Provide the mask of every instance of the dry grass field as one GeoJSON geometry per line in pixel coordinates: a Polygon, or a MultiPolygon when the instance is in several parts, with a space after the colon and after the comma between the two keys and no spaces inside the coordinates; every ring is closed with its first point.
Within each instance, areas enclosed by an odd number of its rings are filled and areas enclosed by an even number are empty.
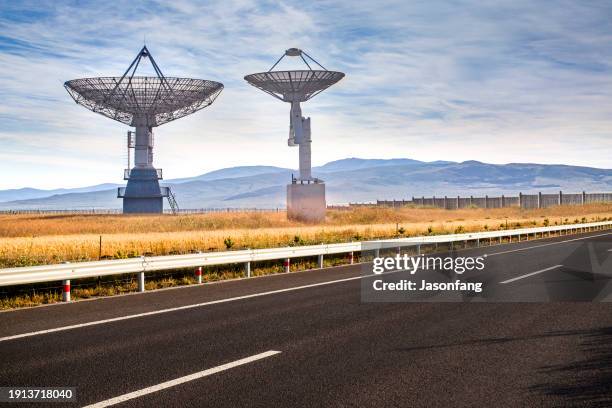
{"type": "Polygon", "coordinates": [[[429,208],[363,208],[347,210],[329,210],[326,222],[318,225],[310,225],[286,220],[286,213],[239,212],[186,215],[173,216],[169,215],[138,216],[116,215],[0,215],[0,268],[62,262],[117,258],[145,255],[159,255],[205,251],[341,242],[345,241],[406,236],[500,229],[540,225],[612,219],[612,204],[591,204],[583,206],[568,206],[534,210],[522,210],[517,208],[448,210],[429,208]],[[100,250],[100,235],[103,244],[100,250]]]}

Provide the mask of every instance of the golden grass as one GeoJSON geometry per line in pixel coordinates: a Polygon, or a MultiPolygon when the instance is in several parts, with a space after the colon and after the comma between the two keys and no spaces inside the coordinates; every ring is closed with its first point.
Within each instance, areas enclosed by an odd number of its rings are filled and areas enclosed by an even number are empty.
{"type": "Polygon", "coordinates": [[[0,267],[21,266],[69,261],[96,260],[99,256],[99,236],[102,235],[102,257],[107,258],[120,258],[143,255],[160,255],[203,251],[226,250],[225,239],[229,237],[233,243],[232,249],[341,242],[355,240],[397,237],[396,229],[399,225],[404,236],[419,235],[429,233],[448,233],[502,228],[507,223],[513,227],[536,225],[543,225],[546,219],[551,224],[612,218],[612,204],[591,204],[583,206],[568,206],[534,210],[522,210],[517,208],[444,210],[432,208],[363,208],[347,210],[329,210],[326,222],[319,225],[310,225],[287,220],[284,212],[274,213],[236,212],[172,216],[168,215],[136,216],[110,215],[0,215],[0,267]]]}

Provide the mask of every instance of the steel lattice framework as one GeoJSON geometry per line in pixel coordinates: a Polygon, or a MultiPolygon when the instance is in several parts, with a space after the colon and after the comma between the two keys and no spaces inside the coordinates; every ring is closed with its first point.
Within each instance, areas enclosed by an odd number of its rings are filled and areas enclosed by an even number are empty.
{"type": "Polygon", "coordinates": [[[308,100],[315,96],[342,79],[345,75],[344,73],[335,71],[329,71],[313,58],[304,51],[296,48],[290,48],[283,54],[267,72],[256,73],[245,76],[244,79],[250,84],[282,101],[289,102],[303,102],[308,100]],[[299,56],[309,69],[307,70],[272,71],[281,61],[286,56],[297,57],[299,56]],[[321,68],[321,70],[313,70],[306,57],[321,68]]]}
{"type": "Polygon", "coordinates": [[[135,117],[144,118],[149,126],[157,126],[185,116],[211,105],[224,88],[220,82],[198,79],[170,77],[164,76],[145,45],[136,58],[121,77],[101,77],[76,79],[67,81],[64,85],[71,97],[79,104],[95,112],[128,125],[132,125],[135,117]],[[148,77],[134,75],[142,58],[149,58],[157,75],[148,77]]]}
{"type": "Polygon", "coordinates": [[[307,101],[343,78],[345,74],[341,72],[322,70],[295,70],[291,71],[271,71],[246,75],[244,79],[252,85],[277,98],[284,101],[290,101],[297,97],[301,101],[307,101]]]}

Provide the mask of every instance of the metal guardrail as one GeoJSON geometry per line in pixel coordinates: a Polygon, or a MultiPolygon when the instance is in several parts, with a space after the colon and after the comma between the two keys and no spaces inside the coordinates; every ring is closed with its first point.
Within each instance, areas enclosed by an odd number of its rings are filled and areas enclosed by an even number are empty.
{"type": "MultiPolygon", "coordinates": [[[[351,242],[346,243],[274,248],[202,253],[194,254],[147,257],[113,260],[58,264],[0,269],[0,286],[4,286],[65,280],[65,284],[71,279],[87,278],[130,273],[140,273],[139,282],[139,289],[144,292],[144,276],[146,272],[216,265],[245,263],[250,277],[250,262],[284,259],[287,271],[290,258],[318,256],[320,267],[324,255],[358,252],[364,247],[364,242],[351,242]]],[[[372,249],[373,243],[380,242],[382,247],[411,246],[429,244],[498,239],[524,236],[560,232],[582,232],[612,228],[612,221],[507,230],[501,230],[473,233],[423,236],[367,242],[367,247],[372,249]]]]}

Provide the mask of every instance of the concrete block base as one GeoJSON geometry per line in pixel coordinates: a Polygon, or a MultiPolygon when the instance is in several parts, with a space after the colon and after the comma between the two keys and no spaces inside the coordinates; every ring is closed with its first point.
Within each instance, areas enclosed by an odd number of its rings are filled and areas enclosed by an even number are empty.
{"type": "Polygon", "coordinates": [[[291,184],[287,185],[287,208],[288,218],[308,222],[323,222],[325,219],[326,211],[325,184],[321,183],[311,183],[309,184],[291,184]]]}
{"type": "Polygon", "coordinates": [[[133,168],[130,172],[129,178],[123,195],[118,194],[119,198],[123,198],[123,213],[163,213],[163,198],[168,195],[162,192],[160,187],[157,173],[154,168],[133,168]]]}

